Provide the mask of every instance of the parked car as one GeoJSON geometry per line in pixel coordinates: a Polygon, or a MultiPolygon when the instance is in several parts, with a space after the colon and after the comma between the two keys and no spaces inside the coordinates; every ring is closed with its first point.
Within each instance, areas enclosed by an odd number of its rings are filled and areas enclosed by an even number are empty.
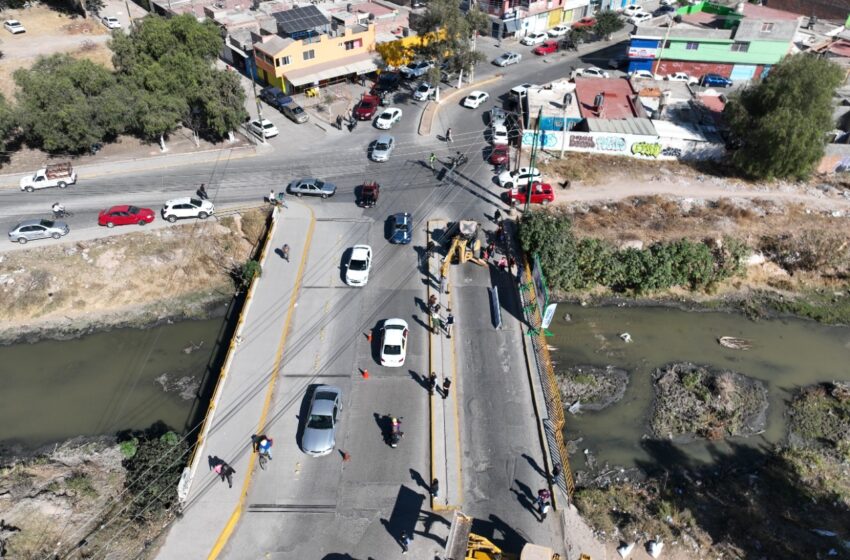
{"type": "Polygon", "coordinates": [[[309,120],[309,116],[302,107],[293,102],[282,107],[281,112],[288,118],[294,122],[299,124],[307,122],[309,120]]]}
{"type": "Polygon", "coordinates": [[[103,16],[100,21],[109,29],[118,29],[122,28],[122,24],[120,22],[117,17],[111,16],[103,16]]]}
{"type": "Polygon", "coordinates": [[[632,24],[637,25],[641,24],[653,18],[652,14],[644,11],[637,11],[630,16],[627,21],[632,24]]]}
{"type": "Polygon", "coordinates": [[[403,113],[400,108],[391,107],[384,110],[377,118],[375,122],[376,128],[385,130],[390,129],[392,125],[399,122],[403,113]]]}
{"type": "Polygon", "coordinates": [[[671,74],[666,77],[666,80],[671,81],[683,82],[691,84],[696,84],[699,80],[695,78],[690,76],[684,72],[676,72],[671,74]]]}
{"type": "Polygon", "coordinates": [[[8,234],[10,241],[24,244],[29,241],[49,238],[58,239],[70,232],[69,227],[65,222],[40,219],[30,219],[20,223],[10,230],[8,234]]]}
{"type": "Polygon", "coordinates": [[[541,32],[534,32],[530,33],[521,39],[520,43],[524,45],[531,46],[539,44],[546,40],[549,36],[545,33],[541,32]]]}
{"type": "Polygon", "coordinates": [[[558,38],[568,33],[571,28],[569,24],[562,23],[555,26],[547,31],[548,36],[552,38],[558,38]]]}
{"type": "Polygon", "coordinates": [[[292,98],[283,93],[279,88],[271,86],[262,88],[259,97],[261,99],[271,106],[279,110],[292,101],[292,98]]]}
{"type": "Polygon", "coordinates": [[[380,101],[379,97],[372,95],[366,95],[364,94],[354,109],[353,112],[354,117],[359,120],[369,120],[374,116],[377,111],[380,101]]]}
{"type": "MultiPolygon", "coordinates": [[[[547,205],[555,200],[554,190],[550,184],[546,183],[541,183],[535,182],[531,188],[531,203],[536,204],[547,205]]],[[[525,204],[528,197],[528,187],[519,188],[515,187],[503,193],[503,197],[508,204],[512,205],[525,204]]]]}
{"type": "Polygon", "coordinates": [[[507,164],[510,158],[510,154],[508,145],[494,145],[491,150],[488,159],[489,163],[496,165],[500,165],[507,164]]]}
{"type": "Polygon", "coordinates": [[[519,63],[521,60],[521,54],[513,52],[503,52],[500,56],[493,60],[493,64],[502,67],[506,67],[506,66],[519,63]]]}
{"type": "Polygon", "coordinates": [[[192,218],[205,219],[214,214],[215,208],[212,202],[193,197],[184,197],[167,201],[161,211],[162,218],[172,223],[183,218],[192,218]]]}
{"type": "Polygon", "coordinates": [[[527,167],[523,167],[512,171],[505,171],[500,174],[498,178],[498,182],[502,187],[510,189],[516,186],[526,186],[533,179],[535,182],[540,180],[541,176],[541,173],[539,169],[527,167]]]}
{"type": "Polygon", "coordinates": [[[307,418],[301,440],[301,448],[305,454],[315,457],[329,455],[335,448],[335,436],[337,427],[343,407],[341,400],[341,390],[337,387],[325,385],[319,385],[314,389],[309,408],[307,418]]]}
{"type": "Polygon", "coordinates": [[[416,89],[413,94],[413,99],[423,101],[428,99],[434,95],[436,91],[436,88],[428,82],[422,82],[416,89]]]}
{"type": "Polygon", "coordinates": [[[25,33],[26,30],[22,23],[17,20],[11,19],[13,20],[4,20],[4,28],[8,31],[13,34],[25,33]]]}
{"type": "Polygon", "coordinates": [[[533,49],[532,53],[539,55],[544,55],[552,53],[558,51],[558,41],[552,40],[547,40],[542,43],[533,49]]]}
{"type": "Polygon", "coordinates": [[[629,77],[633,79],[650,79],[648,80],[656,79],[654,75],[648,70],[635,70],[629,74],[629,77]]]}
{"type": "Polygon", "coordinates": [[[413,227],[412,218],[409,213],[398,213],[391,216],[389,222],[390,231],[389,238],[389,242],[393,244],[409,244],[412,239],[412,231],[413,227]]]}
{"type": "Polygon", "coordinates": [[[483,103],[489,99],[489,94],[483,91],[475,90],[466,97],[463,102],[463,106],[465,107],[474,109],[479,107],[483,103]]]}
{"type": "Polygon", "coordinates": [[[509,144],[509,139],[507,127],[503,125],[499,125],[491,129],[491,143],[495,145],[505,145],[509,144]]]}
{"type": "Polygon", "coordinates": [[[388,367],[400,367],[404,365],[406,354],[406,344],[409,331],[407,322],[401,319],[395,318],[385,320],[381,330],[381,346],[380,357],[381,365],[388,367]]]}
{"type": "Polygon", "coordinates": [[[48,164],[45,168],[38,169],[34,174],[23,177],[19,181],[19,186],[22,191],[32,192],[35,190],[54,187],[65,188],[69,185],[75,184],[77,180],[77,174],[70,162],[48,164]]]}
{"type": "Polygon", "coordinates": [[[626,6],[622,9],[622,13],[625,17],[629,17],[636,13],[644,11],[642,7],[638,4],[630,4],[632,5],[626,6]]]}
{"type": "Polygon", "coordinates": [[[673,15],[676,13],[676,8],[672,6],[668,5],[662,5],[653,12],[653,16],[658,17],[668,15],[668,14],[673,15]]]}
{"type": "Polygon", "coordinates": [[[707,87],[731,87],[733,84],[732,80],[729,79],[718,74],[707,74],[703,75],[700,81],[700,85],[707,87]]]}
{"type": "Polygon", "coordinates": [[[304,195],[313,196],[318,196],[324,199],[334,195],[336,191],[336,185],[321,180],[316,178],[303,178],[291,182],[287,187],[287,192],[296,196],[300,197],[304,195]]]}
{"type": "Polygon", "coordinates": [[[597,22],[596,18],[591,16],[587,16],[580,19],[572,24],[572,29],[590,29],[594,27],[597,22]]]}
{"type": "Polygon", "coordinates": [[[660,0],[660,5],[665,6],[675,7],[678,2],[678,0],[660,0]]]}
{"type": "Polygon", "coordinates": [[[364,286],[367,284],[371,267],[372,257],[372,248],[368,245],[356,245],[351,249],[348,260],[345,266],[345,277],[346,283],[350,286],[364,286]]]}
{"type": "Polygon", "coordinates": [[[400,69],[400,73],[404,78],[409,79],[419,78],[425,75],[433,65],[431,62],[425,61],[419,61],[417,62],[412,62],[400,69]]]}
{"type": "Polygon", "coordinates": [[[390,155],[391,155],[395,145],[393,136],[385,134],[380,136],[373,142],[371,150],[371,159],[376,162],[385,162],[389,160],[390,155]]]}
{"type": "Polygon", "coordinates": [[[279,132],[274,123],[266,119],[255,119],[250,121],[248,128],[250,131],[261,138],[268,139],[277,136],[279,132]]]}
{"type": "Polygon", "coordinates": [[[117,225],[125,225],[136,224],[143,226],[154,221],[155,217],[155,212],[148,208],[141,208],[130,205],[119,205],[100,211],[98,218],[98,225],[111,228],[117,225]]]}
{"type": "Polygon", "coordinates": [[[386,71],[381,73],[372,89],[372,94],[379,94],[396,90],[398,88],[401,78],[399,73],[395,72],[388,72],[386,71]]]}
{"type": "Polygon", "coordinates": [[[590,67],[588,68],[578,68],[573,71],[573,78],[577,77],[592,78],[609,78],[609,73],[597,67],[590,67]]]}

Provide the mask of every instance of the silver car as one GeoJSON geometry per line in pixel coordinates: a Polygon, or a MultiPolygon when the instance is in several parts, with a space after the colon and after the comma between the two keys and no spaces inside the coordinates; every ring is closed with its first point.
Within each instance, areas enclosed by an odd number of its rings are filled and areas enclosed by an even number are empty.
{"type": "Polygon", "coordinates": [[[309,118],[309,116],[302,107],[294,103],[290,103],[285,105],[281,108],[281,112],[288,118],[294,122],[299,124],[307,122],[309,118]]]}
{"type": "Polygon", "coordinates": [[[68,234],[70,230],[68,225],[64,222],[41,219],[30,219],[22,222],[9,231],[9,235],[10,241],[24,244],[32,240],[44,239],[49,238],[58,239],[68,234]]]}
{"type": "Polygon", "coordinates": [[[385,134],[378,137],[373,144],[372,148],[371,157],[372,160],[378,162],[387,162],[394,148],[394,138],[390,135],[385,134]]]}
{"type": "Polygon", "coordinates": [[[336,184],[328,183],[316,178],[304,178],[290,183],[287,188],[288,192],[299,197],[303,195],[314,196],[319,196],[324,199],[335,194],[336,190],[336,184]]]}
{"type": "Polygon", "coordinates": [[[316,457],[326,455],[332,452],[335,446],[335,434],[342,410],[341,395],[341,390],[335,386],[319,385],[313,392],[306,423],[302,436],[301,445],[302,450],[305,454],[316,457]]]}

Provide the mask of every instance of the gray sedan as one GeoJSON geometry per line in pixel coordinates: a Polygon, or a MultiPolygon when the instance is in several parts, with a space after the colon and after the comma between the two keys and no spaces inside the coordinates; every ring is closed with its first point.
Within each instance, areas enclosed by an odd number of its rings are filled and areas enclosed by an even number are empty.
{"type": "Polygon", "coordinates": [[[290,194],[293,194],[299,197],[303,195],[314,196],[319,196],[324,199],[335,194],[336,190],[336,184],[328,183],[316,178],[304,178],[292,182],[288,185],[287,190],[290,194]]]}
{"type": "Polygon", "coordinates": [[[28,241],[49,238],[58,239],[68,234],[70,230],[68,225],[64,222],[55,221],[43,219],[30,219],[22,222],[9,231],[9,235],[10,241],[24,244],[28,241]]]}
{"type": "Polygon", "coordinates": [[[327,455],[332,452],[335,446],[335,434],[342,408],[341,397],[341,390],[333,386],[321,385],[315,388],[310,405],[306,425],[302,436],[301,447],[304,453],[315,457],[327,455]]]}
{"type": "Polygon", "coordinates": [[[389,135],[380,135],[375,141],[372,146],[371,159],[377,162],[387,162],[394,148],[394,138],[389,135]]]}

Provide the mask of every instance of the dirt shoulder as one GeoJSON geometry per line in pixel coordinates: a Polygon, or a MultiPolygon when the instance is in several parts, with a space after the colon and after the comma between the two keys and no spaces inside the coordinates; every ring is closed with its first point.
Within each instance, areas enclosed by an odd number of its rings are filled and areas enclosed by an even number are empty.
{"type": "Polygon", "coordinates": [[[91,241],[9,253],[0,256],[0,305],[6,312],[0,334],[0,342],[70,337],[111,327],[149,324],[172,318],[205,316],[211,306],[231,299],[234,293],[233,272],[252,255],[265,229],[266,212],[260,210],[252,210],[240,215],[228,216],[216,221],[200,222],[152,231],[142,231],[91,241]]]}

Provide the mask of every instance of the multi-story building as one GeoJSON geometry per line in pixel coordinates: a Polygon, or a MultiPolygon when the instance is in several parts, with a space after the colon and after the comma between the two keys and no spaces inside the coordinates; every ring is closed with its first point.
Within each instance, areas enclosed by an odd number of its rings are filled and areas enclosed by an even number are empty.
{"type": "Polygon", "coordinates": [[[658,75],[667,75],[680,71],[696,77],[711,73],[742,81],[761,77],[790,51],[800,22],[797,15],[748,4],[733,8],[704,2],[677,10],[676,21],[670,20],[666,26],[639,26],[632,35],[628,51],[629,71],[648,70],[658,75]]]}
{"type": "Polygon", "coordinates": [[[514,36],[520,37],[533,32],[542,32],[560,23],[571,23],[602,10],[620,10],[629,5],[638,3],[642,0],[480,0],[477,5],[491,17],[490,35],[498,38],[514,36]]]}

